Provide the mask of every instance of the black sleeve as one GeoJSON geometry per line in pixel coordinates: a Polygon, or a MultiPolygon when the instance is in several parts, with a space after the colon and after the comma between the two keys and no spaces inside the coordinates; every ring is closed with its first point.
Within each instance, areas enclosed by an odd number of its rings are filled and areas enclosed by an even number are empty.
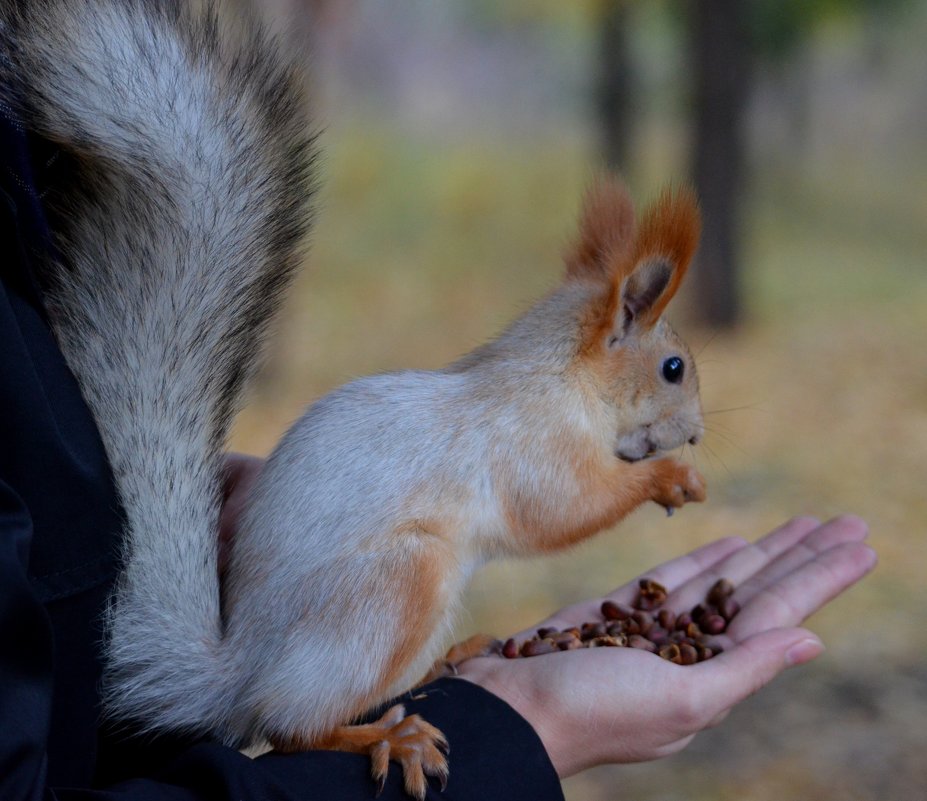
{"type": "MultiPolygon", "coordinates": [[[[243,799],[261,801],[374,801],[377,786],[370,777],[370,762],[366,756],[336,752],[319,751],[285,755],[270,753],[253,760],[233,750],[213,743],[200,743],[184,750],[149,779],[133,779],[116,784],[105,792],[61,791],[55,797],[70,801],[142,801],[243,799]]],[[[450,775],[445,792],[440,791],[436,782],[430,782],[427,799],[438,801],[564,801],[559,780],[535,732],[526,721],[500,699],[481,688],[463,680],[443,679],[425,688],[423,699],[415,700],[401,699],[409,713],[417,712],[445,733],[450,745],[450,775]]],[[[389,776],[379,801],[410,801],[404,790],[400,768],[391,762],[389,776]]]]}
{"type": "Polygon", "coordinates": [[[31,519],[18,495],[0,480],[0,641],[3,645],[0,654],[0,798],[30,801],[42,798],[46,774],[46,749],[52,697],[52,649],[50,625],[43,608],[33,600],[26,573],[32,526],[31,519]]]}
{"type": "MultiPolygon", "coordinates": [[[[425,687],[423,700],[403,701],[408,713],[416,712],[445,733],[449,742],[450,777],[445,792],[441,793],[433,782],[427,797],[434,800],[465,801],[480,799],[484,801],[562,801],[563,797],[558,777],[537,735],[528,723],[501,699],[465,680],[443,679],[425,687]]],[[[366,758],[351,755],[316,752],[296,758],[272,755],[257,759],[258,763],[273,768],[276,775],[294,780],[297,786],[311,780],[313,786],[324,775],[318,798],[340,798],[338,788],[352,787],[343,797],[369,799],[375,787],[369,776],[369,764],[366,758]],[[337,773],[329,773],[333,761],[340,765],[337,773]],[[339,777],[350,777],[350,785],[340,784],[339,777]]],[[[385,801],[409,801],[402,788],[401,770],[391,763],[388,784],[381,798],[385,801]]]]}

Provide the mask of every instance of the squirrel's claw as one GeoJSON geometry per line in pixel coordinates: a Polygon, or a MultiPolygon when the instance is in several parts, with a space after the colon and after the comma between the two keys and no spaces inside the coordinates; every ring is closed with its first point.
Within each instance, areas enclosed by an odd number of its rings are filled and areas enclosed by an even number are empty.
{"type": "Polygon", "coordinates": [[[341,751],[351,753],[367,754],[371,761],[371,776],[376,784],[376,796],[383,792],[388,775],[390,761],[398,762],[403,771],[404,785],[407,794],[418,801],[423,801],[427,792],[427,777],[436,777],[444,789],[448,776],[447,754],[450,748],[443,733],[416,714],[406,716],[404,706],[398,704],[391,707],[377,720],[368,724],[341,726],[323,738],[312,742],[302,741],[284,741],[271,737],[271,743],[279,750],[285,753],[310,749],[341,751]]]}

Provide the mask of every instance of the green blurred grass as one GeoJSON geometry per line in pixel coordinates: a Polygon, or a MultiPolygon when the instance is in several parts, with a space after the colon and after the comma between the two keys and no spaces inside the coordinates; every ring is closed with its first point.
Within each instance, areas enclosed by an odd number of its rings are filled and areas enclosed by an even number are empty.
{"type": "MultiPolygon", "coordinates": [[[[924,522],[927,517],[927,342],[925,336],[927,234],[922,219],[927,160],[895,165],[831,154],[829,162],[808,171],[799,166],[756,171],[746,212],[745,283],[749,319],[738,331],[719,335],[685,325],[687,298],[677,305],[678,326],[697,354],[709,429],[704,444],[690,454],[708,478],[710,500],[668,519],[658,507],[641,509],[618,527],[570,553],[552,558],[491,565],[475,579],[458,633],[489,629],[500,634],[529,625],[563,604],[600,594],[648,567],[713,538],[733,534],[756,537],[791,515],[855,512],[868,519],[882,563],[875,573],[811,621],[830,651],[805,673],[812,684],[858,673],[876,682],[921,660],[927,643],[924,522]]],[[[260,385],[236,426],[233,447],[263,454],[309,401],[348,379],[377,370],[438,367],[486,340],[560,277],[559,253],[571,235],[576,208],[595,161],[582,134],[501,143],[491,138],[436,142],[359,118],[327,132],[324,198],[307,268],[290,299],[260,385]]],[[[821,775],[806,744],[796,750],[784,744],[748,775],[721,777],[704,786],[697,766],[675,762],[688,783],[687,798],[752,799],[821,795],[821,775]],[[792,785],[771,779],[777,764],[790,773],[792,785]]],[[[611,781],[631,782],[636,798],[676,798],[656,768],[601,770],[567,784],[570,799],[611,798],[611,781]],[[645,793],[655,780],[667,795],[645,793]]],[[[631,180],[641,202],[678,174],[660,172],[659,142],[631,180]]],[[[841,726],[837,709],[818,726],[841,726]]],[[[869,798],[857,786],[839,798],[869,798]]],[[[897,732],[899,754],[908,747],[897,732]]]]}

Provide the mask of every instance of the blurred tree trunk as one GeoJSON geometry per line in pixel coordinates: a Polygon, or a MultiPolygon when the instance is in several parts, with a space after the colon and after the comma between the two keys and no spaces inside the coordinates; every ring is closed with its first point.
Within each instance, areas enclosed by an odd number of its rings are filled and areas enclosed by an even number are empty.
{"type": "Polygon", "coordinates": [[[693,175],[701,201],[704,220],[704,230],[694,272],[695,312],[700,322],[715,327],[732,327],[741,319],[740,274],[741,213],[743,207],[746,151],[745,138],[745,119],[752,81],[751,58],[746,4],[739,0],[696,0],[691,4],[690,40],[694,73],[694,101],[695,131],[693,153],[693,175]]]}
{"type": "Polygon", "coordinates": [[[604,161],[609,168],[627,171],[630,154],[632,83],[632,67],[629,46],[629,3],[624,0],[603,0],[600,4],[595,89],[595,99],[604,161]]]}

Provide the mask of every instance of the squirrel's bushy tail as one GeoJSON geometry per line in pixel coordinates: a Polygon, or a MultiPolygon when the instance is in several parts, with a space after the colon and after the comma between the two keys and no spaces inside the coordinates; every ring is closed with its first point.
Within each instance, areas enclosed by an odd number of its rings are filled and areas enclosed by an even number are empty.
{"type": "Polygon", "coordinates": [[[35,129],[59,145],[70,169],[64,186],[52,186],[48,198],[63,259],[46,278],[47,300],[59,342],[98,423],[118,484],[127,519],[125,568],[112,602],[109,623],[106,699],[110,712],[153,728],[222,729],[222,709],[234,678],[223,650],[216,562],[216,528],[221,495],[221,452],[244,383],[253,369],[262,338],[300,256],[299,246],[308,226],[314,150],[297,77],[277,54],[285,51],[246,27],[226,35],[212,4],[165,0],[31,0],[0,4],[4,90],[35,129]]]}

